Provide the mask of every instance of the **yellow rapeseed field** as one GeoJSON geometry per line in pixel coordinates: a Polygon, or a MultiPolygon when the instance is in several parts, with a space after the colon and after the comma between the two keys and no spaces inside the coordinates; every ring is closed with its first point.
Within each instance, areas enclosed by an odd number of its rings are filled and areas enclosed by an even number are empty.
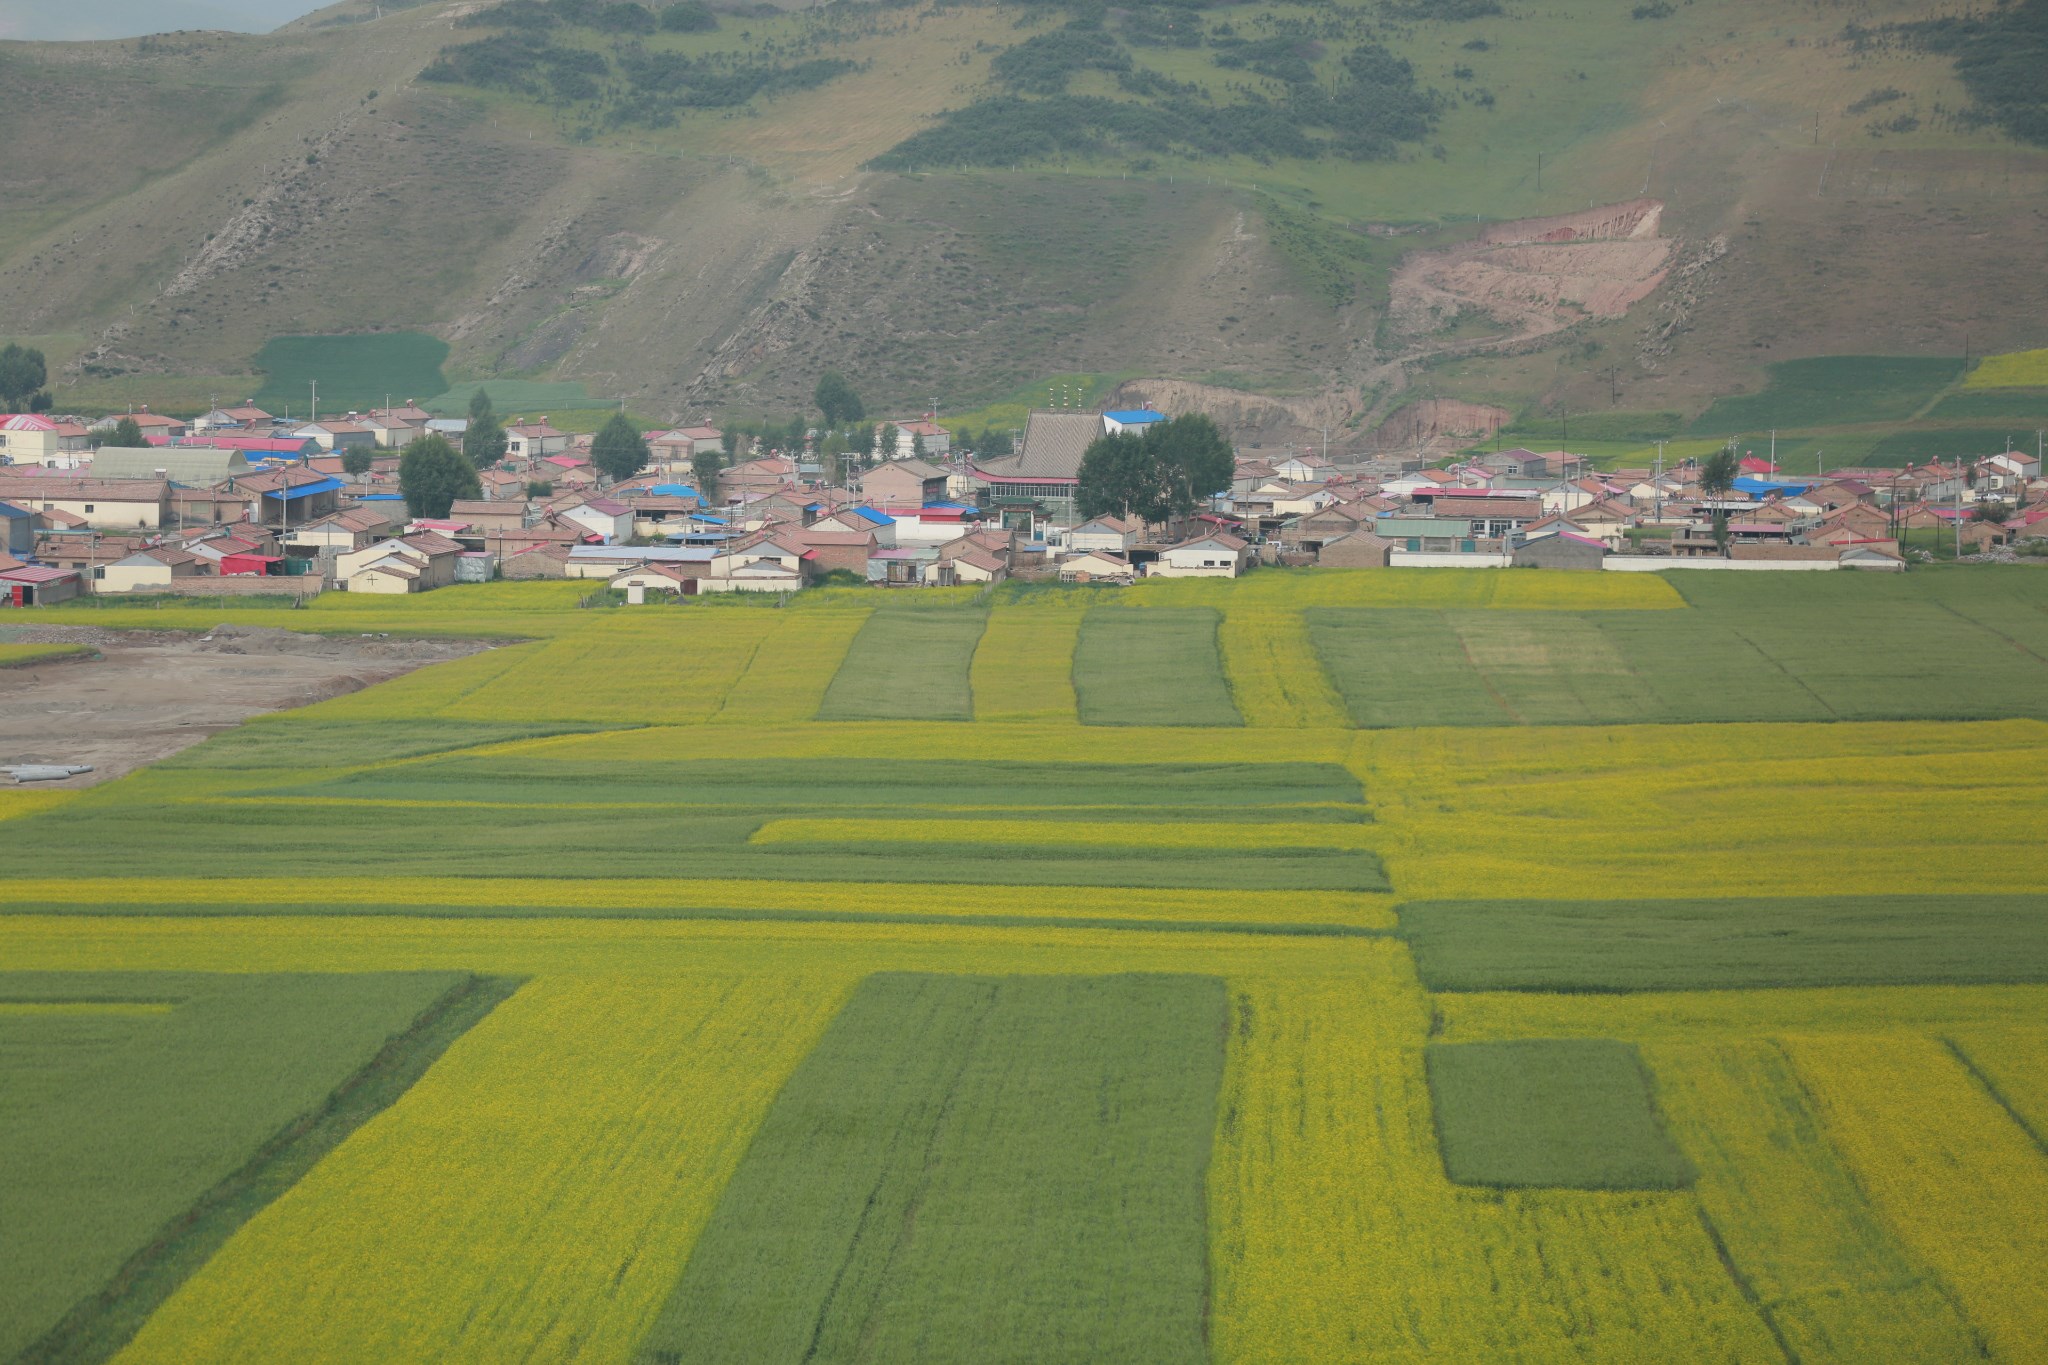
{"type": "Polygon", "coordinates": [[[1845,1158],[1881,1217],[1904,1248],[1933,1267],[1999,1359],[2037,1360],[2048,1337],[2048,1244],[2048,1163],[2038,1146],[1938,1040],[1897,1032],[1864,1034],[1790,1035],[1783,1041],[1795,1068],[1821,1113],[1824,1130],[1845,1158]]]}
{"type": "Polygon", "coordinates": [[[825,611],[778,611],[769,632],[761,638],[750,662],[711,719],[721,724],[774,725],[809,720],[819,709],[824,693],[871,610],[851,607],[825,611]]]}
{"type": "MultiPolygon", "coordinates": [[[[1972,1025],[1945,1030],[1944,1036],[1996,1091],[1998,1096],[2038,1139],[2048,1140],[2048,1024],[2024,1025],[1972,1025]]],[[[2041,1017],[2048,1018],[2048,1008],[2041,1017]]]]}
{"type": "Polygon", "coordinates": [[[70,790],[25,790],[17,788],[0,788],[0,820],[48,811],[74,798],[79,792],[70,790]]]}
{"type": "MultiPolygon", "coordinates": [[[[1393,895],[1336,891],[1210,890],[664,878],[570,879],[365,876],[321,879],[316,896],[302,879],[269,877],[0,879],[0,911],[10,904],[275,907],[306,904],[310,894],[324,907],[376,906],[546,910],[770,910],[797,913],[857,913],[914,916],[1146,920],[1181,922],[1329,924],[1385,930],[1394,926],[1393,895]]],[[[480,937],[498,921],[477,921],[471,931],[480,937]]]]}
{"type": "Polygon", "coordinates": [[[1975,892],[2038,891],[2040,881],[2029,855],[2043,828],[2037,801],[2026,787],[1985,782],[1986,765],[2025,764],[2048,756],[2048,726],[2032,720],[1970,723],[1768,724],[1377,731],[1357,735],[1351,760],[1375,807],[1377,844],[1396,888],[1411,900],[1497,895],[1562,897],[1878,894],[1955,891],[1954,848],[1971,847],[1969,887],[1975,892]]]}
{"type": "Polygon", "coordinates": [[[547,647],[539,642],[502,646],[465,658],[429,666],[372,687],[324,701],[295,713],[311,719],[372,721],[437,716],[526,663],[547,647]]]}
{"type": "Polygon", "coordinates": [[[1212,1339],[1219,1359],[1234,1361],[1576,1359],[1631,1361],[1658,1359],[1782,1360],[1771,1338],[1723,1268],[1689,1194],[1463,1190],[1446,1180],[1437,1151],[1422,1061],[1431,1008],[1396,946],[1376,943],[1350,980],[1232,977],[1233,1027],[1209,1180],[1213,1275],[1212,1339]]]}
{"type": "MultiPolygon", "coordinates": [[[[1290,731],[1278,746],[1274,735],[1240,727],[1086,727],[1066,721],[978,722],[857,721],[793,724],[762,728],[665,726],[628,733],[595,733],[567,739],[556,752],[579,761],[658,761],[696,759],[820,758],[853,761],[883,755],[906,758],[1109,763],[1234,763],[1313,762],[1344,764],[1351,757],[1354,731],[1290,731]]],[[[944,804],[944,792],[934,793],[935,804],[944,804]]]]}
{"type": "Polygon", "coordinates": [[[1084,611],[1076,608],[1003,609],[992,612],[973,659],[970,678],[976,721],[1074,721],[1078,710],[1072,678],[1073,656],[1084,611]]]}
{"type": "Polygon", "coordinates": [[[439,714],[458,719],[514,721],[540,718],[590,722],[687,723],[701,721],[716,713],[763,639],[776,627],[780,614],[764,611],[680,611],[646,615],[608,615],[591,626],[547,642],[511,669],[442,708],[439,714]]]}
{"type": "Polygon", "coordinates": [[[1218,635],[1225,672],[1237,705],[1248,727],[1344,728],[1351,724],[1345,706],[1333,687],[1312,644],[1302,612],[1259,608],[1230,609],[1225,613],[1218,635]]]}
{"type": "Polygon", "coordinates": [[[1967,389],[1989,389],[2009,387],[2048,387],[2048,349],[2036,349],[1986,357],[1966,378],[1963,387],[1967,389]]]}
{"type": "Polygon", "coordinates": [[[532,982],[456,1043],[421,1081],[243,1228],[154,1315],[118,1359],[130,1365],[154,1361],[623,1360],[648,1330],[769,1102],[852,989],[852,974],[786,977],[771,972],[739,978],[552,977],[532,982]]]}
{"type": "Polygon", "coordinates": [[[1826,1139],[1782,1051],[1768,1038],[1658,1043],[1643,1050],[1654,1073],[1660,1106],[1673,1135],[1699,1172],[1696,1197],[1797,1359],[1853,1361],[1962,1360],[1976,1355],[1976,1337],[1929,1268],[1901,1248],[1887,1233],[1847,1167],[1826,1139]]]}
{"type": "Polygon", "coordinates": [[[1931,1036],[1957,1026],[2031,1024],[2048,1014],[2048,985],[2010,986],[1899,986],[1687,991],[1599,994],[1484,992],[1442,994],[1434,997],[1441,1038],[1460,1042],[1503,1038],[1604,1037],[1650,1042],[1678,1042],[1760,1037],[1781,1034],[1868,1033],[1893,1027],[1931,1036]]]}

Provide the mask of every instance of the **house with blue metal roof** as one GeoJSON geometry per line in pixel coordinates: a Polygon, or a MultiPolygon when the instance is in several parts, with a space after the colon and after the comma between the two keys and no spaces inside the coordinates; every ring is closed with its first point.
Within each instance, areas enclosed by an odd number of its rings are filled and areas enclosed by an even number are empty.
{"type": "Polygon", "coordinates": [[[1167,420],[1164,414],[1148,408],[1105,411],[1102,415],[1102,425],[1105,434],[1116,435],[1128,430],[1140,433],[1149,426],[1167,420]]]}

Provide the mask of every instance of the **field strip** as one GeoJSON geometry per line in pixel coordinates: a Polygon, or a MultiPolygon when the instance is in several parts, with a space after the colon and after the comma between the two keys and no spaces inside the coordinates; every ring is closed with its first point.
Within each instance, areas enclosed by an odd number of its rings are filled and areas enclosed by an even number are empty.
{"type": "Polygon", "coordinates": [[[653,728],[562,736],[561,754],[588,761],[665,761],[824,758],[869,759],[879,755],[912,755],[924,759],[1102,763],[1186,763],[1345,762],[1357,733],[1349,730],[1252,731],[1242,726],[1083,726],[1073,722],[1022,722],[818,721],[806,724],[769,727],[657,725],[653,728]]]}
{"type": "MultiPolygon", "coordinates": [[[[323,878],[317,896],[323,906],[519,907],[587,910],[692,908],[1020,917],[1095,917],[1136,920],[1296,923],[1321,922],[1392,930],[1394,896],[1382,893],[1335,891],[1219,891],[1141,888],[816,882],[756,880],[463,878],[459,877],[323,878]]],[[[140,878],[0,880],[0,916],[9,903],[65,904],[86,907],[125,906],[140,914],[159,904],[265,907],[303,903],[309,891],[303,878],[170,879],[140,878]]]]}
{"type": "Polygon", "coordinates": [[[1226,678],[1246,726],[1303,729],[1347,728],[1350,720],[1343,701],[1332,685],[1309,635],[1306,622],[1300,611],[1226,610],[1218,635],[1226,678]]]}
{"type": "Polygon", "coordinates": [[[747,666],[709,721],[720,724],[769,724],[808,721],[817,713],[830,683],[870,613],[868,608],[840,608],[828,611],[787,613],[778,618],[777,627],[761,640],[747,666]]]}
{"type": "Polygon", "coordinates": [[[894,819],[793,817],[766,821],[750,839],[754,844],[959,842],[1012,847],[1134,847],[1168,849],[1252,850],[1315,849],[1371,851],[1374,830],[1371,824],[1333,823],[1235,823],[1196,821],[1129,821],[952,819],[920,821],[894,819]]]}
{"type": "Polygon", "coordinates": [[[1076,697],[1073,680],[1073,657],[1085,609],[1049,608],[1040,610],[999,610],[992,612],[973,659],[970,678],[976,722],[1054,721],[1078,725],[1076,697]]]}
{"type": "Polygon", "coordinates": [[[1160,975],[997,977],[891,973],[867,977],[775,1100],[637,1361],[977,1360],[995,1353],[1009,1360],[1205,1361],[1206,1231],[1202,1193],[1227,1034],[1225,983],[1214,978],[1160,975]]]}
{"type": "Polygon", "coordinates": [[[1699,1171],[1694,1191],[1732,1259],[1796,1359],[1857,1361],[1962,1360],[1979,1354],[1974,1332],[1929,1269],[1891,1239],[1839,1154],[1820,1131],[1819,1121],[1779,1048],[1767,1038],[1747,1038],[1696,1044],[1673,1042],[1644,1049],[1656,1080],[1659,1103],[1673,1135],[1699,1171]]]}
{"type": "Polygon", "coordinates": [[[854,985],[851,974],[756,975],[744,979],[569,977],[533,981],[450,1048],[436,1067],[229,1241],[150,1321],[118,1361],[230,1360],[623,1359],[647,1330],[774,1094],[854,985]]]}
{"type": "Polygon", "coordinates": [[[689,971],[739,973],[824,971],[1053,972],[1093,974],[1156,971],[1228,976],[1244,971],[1347,981],[1372,952],[1400,952],[1378,937],[1206,934],[1061,927],[952,927],[947,925],[647,919],[496,919],[306,916],[189,917],[0,915],[0,958],[19,971],[136,970],[234,972],[472,971],[500,975],[571,973],[666,977],[689,971]]]}
{"type": "Polygon", "coordinates": [[[2048,985],[1908,986],[1652,992],[1639,994],[1579,993],[1479,993],[1433,995],[1444,1039],[1454,1041],[1528,1037],[1609,1037],[1650,1042],[1749,1037],[1780,1032],[1861,1033],[1888,1028],[1916,1032],[1942,1031],[1955,1026],[2037,1024],[2048,1012],[2048,985]]]}
{"type": "Polygon", "coordinates": [[[48,1017],[146,1017],[168,1015],[178,1007],[176,1002],[157,1000],[0,1000],[0,1019],[48,1017]]]}
{"type": "Polygon", "coordinates": [[[1856,1174],[1879,1214],[1906,1247],[1935,1268],[1975,1325],[1984,1332],[1994,1358],[2037,1359],[2048,1334],[2048,1227],[2039,1215],[2048,1205],[2048,1159],[1940,1041],[1891,1032],[1785,1038],[1785,1050],[1821,1115],[1824,1128],[1856,1174]]]}
{"type": "Polygon", "coordinates": [[[1216,1358],[1229,1361],[1570,1359],[1782,1359],[1768,1331],[1724,1269],[1687,1193],[1461,1189],[1445,1179],[1433,1126],[1423,1061],[1431,1007],[1391,944],[1358,945],[1356,971],[1347,979],[1232,977],[1232,1035],[1209,1183],[1214,1276],[1211,1339],[1216,1358]],[[1512,1304],[1510,1312],[1474,1311],[1482,1304],[1512,1304]]]}

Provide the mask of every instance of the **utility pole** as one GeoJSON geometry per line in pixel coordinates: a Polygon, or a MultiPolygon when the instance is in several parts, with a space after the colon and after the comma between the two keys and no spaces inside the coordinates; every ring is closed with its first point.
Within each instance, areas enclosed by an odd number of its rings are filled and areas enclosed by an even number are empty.
{"type": "Polygon", "coordinates": [[[1770,454],[1769,461],[1773,478],[1775,478],[1776,472],[1775,445],[1775,429],[1770,430],[1770,454]]]}
{"type": "Polygon", "coordinates": [[[1660,438],[1656,443],[1658,451],[1655,472],[1653,476],[1653,486],[1655,490],[1655,513],[1657,522],[1661,527],[1663,520],[1663,486],[1662,481],[1664,473],[1666,440],[1660,438]]]}
{"type": "Polygon", "coordinates": [[[1543,155],[1540,151],[1537,153],[1536,174],[1536,189],[1540,193],[1542,186],[1543,155]]]}
{"type": "Polygon", "coordinates": [[[309,418],[309,423],[317,423],[317,380],[309,381],[311,389],[311,414],[309,418]]]}

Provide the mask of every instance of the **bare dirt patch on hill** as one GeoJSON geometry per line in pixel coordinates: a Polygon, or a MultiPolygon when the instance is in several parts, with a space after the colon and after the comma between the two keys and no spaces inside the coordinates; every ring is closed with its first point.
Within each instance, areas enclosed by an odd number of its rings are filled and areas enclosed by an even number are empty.
{"type": "Polygon", "coordinates": [[[1472,243],[1410,255],[1395,272],[1390,286],[1389,334],[1418,354],[1490,350],[1554,334],[1584,320],[1619,317],[1663,283],[1675,243],[1660,235],[1662,202],[1640,199],[1572,214],[1495,224],[1472,243]],[[1465,330],[1476,318],[1491,322],[1476,336],[1465,330]]]}
{"type": "Polygon", "coordinates": [[[220,626],[205,636],[169,631],[116,631],[94,627],[12,626],[4,637],[18,643],[84,643],[98,650],[99,659],[77,656],[10,669],[0,687],[0,767],[21,764],[91,765],[94,771],[51,787],[94,785],[170,756],[255,715],[312,704],[402,675],[424,665],[471,654],[489,646],[473,641],[316,636],[265,628],[220,626]]]}

